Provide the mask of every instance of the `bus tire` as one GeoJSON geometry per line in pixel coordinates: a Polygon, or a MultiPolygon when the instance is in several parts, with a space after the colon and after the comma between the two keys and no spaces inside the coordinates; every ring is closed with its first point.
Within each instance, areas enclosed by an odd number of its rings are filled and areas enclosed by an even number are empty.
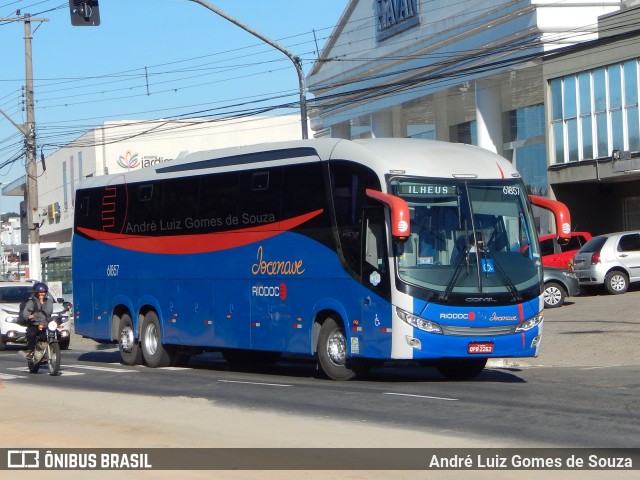
{"type": "Polygon", "coordinates": [[[171,354],[171,348],[166,347],[162,343],[161,331],[159,322],[156,312],[150,311],[145,315],[141,332],[142,354],[146,365],[152,368],[167,367],[171,365],[173,358],[171,354]]]}
{"type": "Polygon", "coordinates": [[[139,342],[136,339],[135,332],[131,318],[129,314],[125,313],[120,319],[118,331],[118,346],[121,358],[123,364],[128,365],[137,365],[142,363],[142,353],[139,342]]]}
{"type": "Polygon", "coordinates": [[[468,380],[475,377],[481,373],[485,367],[487,362],[487,358],[478,358],[476,359],[455,359],[443,360],[436,365],[436,368],[442,376],[449,380],[468,380]]]}
{"type": "Polygon", "coordinates": [[[354,379],[357,375],[356,370],[348,367],[347,344],[344,328],[332,318],[330,317],[325,320],[320,329],[318,343],[318,361],[321,369],[328,378],[339,381],[344,381],[354,379]]]}

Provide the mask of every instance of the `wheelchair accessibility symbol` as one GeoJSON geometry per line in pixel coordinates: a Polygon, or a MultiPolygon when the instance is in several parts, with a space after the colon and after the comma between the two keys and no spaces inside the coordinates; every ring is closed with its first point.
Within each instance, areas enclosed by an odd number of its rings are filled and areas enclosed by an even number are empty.
{"type": "Polygon", "coordinates": [[[483,273],[495,273],[495,268],[494,263],[492,259],[482,259],[481,262],[481,268],[483,273]]]}

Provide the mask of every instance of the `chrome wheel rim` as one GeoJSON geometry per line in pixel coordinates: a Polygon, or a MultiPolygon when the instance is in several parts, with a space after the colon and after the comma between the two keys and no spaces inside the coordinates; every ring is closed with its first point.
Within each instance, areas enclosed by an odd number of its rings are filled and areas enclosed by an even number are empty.
{"type": "Polygon", "coordinates": [[[346,341],[345,337],[341,331],[336,329],[328,338],[326,351],[329,359],[335,365],[341,367],[345,365],[346,357],[346,341]]]}
{"type": "Polygon", "coordinates": [[[620,291],[624,289],[626,285],[626,282],[624,278],[620,275],[613,275],[611,279],[610,284],[612,289],[616,291],[620,291]]]}
{"type": "Polygon", "coordinates": [[[544,300],[546,304],[552,305],[556,305],[560,303],[562,297],[561,293],[558,288],[554,287],[549,287],[551,288],[546,289],[544,295],[544,300]]]}
{"type": "Polygon", "coordinates": [[[133,330],[131,326],[127,325],[128,326],[123,327],[120,333],[120,346],[122,350],[127,353],[131,353],[133,351],[134,341],[134,334],[133,330]]]}
{"type": "Polygon", "coordinates": [[[145,336],[145,348],[147,352],[151,355],[155,355],[157,351],[158,347],[158,333],[156,327],[152,322],[146,327],[145,336]]]}

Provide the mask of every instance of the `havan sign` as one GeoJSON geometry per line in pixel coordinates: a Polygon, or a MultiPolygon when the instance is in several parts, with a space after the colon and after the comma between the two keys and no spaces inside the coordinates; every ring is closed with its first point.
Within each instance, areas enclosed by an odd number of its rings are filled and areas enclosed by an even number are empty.
{"type": "Polygon", "coordinates": [[[394,35],[419,24],[419,0],[376,0],[375,7],[377,20],[377,40],[382,41],[394,35]]]}

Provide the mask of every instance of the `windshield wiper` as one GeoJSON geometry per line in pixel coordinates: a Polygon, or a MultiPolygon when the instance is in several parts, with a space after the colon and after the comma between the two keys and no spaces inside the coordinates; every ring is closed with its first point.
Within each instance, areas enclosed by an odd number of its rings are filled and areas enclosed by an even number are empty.
{"type": "MultiPolygon", "coordinates": [[[[522,302],[522,297],[520,293],[515,285],[498,260],[492,255],[491,259],[498,275],[512,295],[513,299],[518,302],[522,302]]],[[[487,253],[486,249],[483,251],[483,255],[485,263],[485,272],[488,277],[488,273],[489,274],[487,265],[488,265],[487,253]]]]}
{"type": "Polygon", "coordinates": [[[467,269],[467,274],[469,274],[469,246],[470,245],[466,244],[464,250],[461,252],[456,260],[453,273],[441,298],[442,301],[447,301],[456,283],[461,271],[464,264],[466,263],[467,269]]]}

